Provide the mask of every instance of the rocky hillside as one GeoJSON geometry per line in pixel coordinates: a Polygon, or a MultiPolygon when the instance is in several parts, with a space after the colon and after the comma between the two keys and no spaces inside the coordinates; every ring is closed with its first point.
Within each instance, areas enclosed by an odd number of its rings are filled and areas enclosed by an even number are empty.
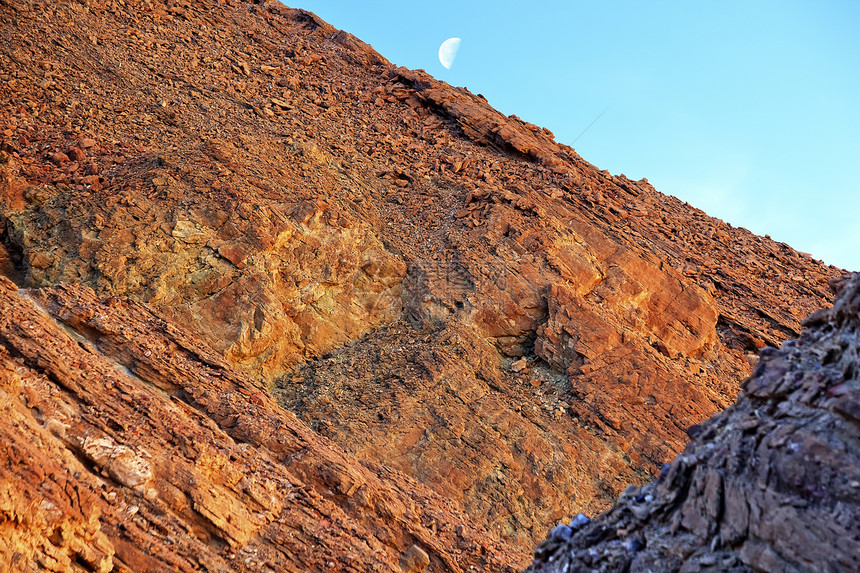
{"type": "MultiPolygon", "coordinates": [[[[840,272],[786,246],[730,226],[641,182],[596,169],[543,129],[495,111],[481,96],[391,64],[355,37],[277,2],[130,0],[45,2],[0,0],[0,270],[21,288],[86,294],[91,305],[117,300],[183,329],[196,348],[210,347],[281,420],[283,407],[298,416],[306,441],[323,440],[356,471],[381,473],[409,499],[411,484],[442,506],[466,513],[491,546],[497,537],[520,553],[493,563],[522,563],[549,526],[576,513],[605,510],[628,483],[646,483],[686,444],[686,429],[731,404],[759,349],[799,335],[801,318],[833,301],[826,282],[840,272]]],[[[228,430],[233,418],[216,419],[191,393],[178,393],[169,402],[189,417],[181,424],[169,408],[157,414],[165,433],[228,430]]],[[[186,491],[190,509],[169,514],[211,546],[236,543],[221,527],[192,525],[207,511],[186,491]]],[[[131,496],[136,491],[84,460],[79,479],[98,479],[131,496]]],[[[157,387],[144,363],[125,354],[132,379],[157,387]]],[[[81,418],[113,439],[124,429],[86,412],[81,418]]],[[[404,532],[377,538],[396,557],[408,548],[404,532]]],[[[43,424],[41,409],[11,396],[16,408],[43,424]]],[[[118,528],[123,521],[115,512],[85,519],[118,528]]],[[[125,408],[99,389],[95,409],[125,408]]],[[[329,490],[347,506],[362,489],[329,490]]],[[[33,350],[27,366],[53,382],[33,350]]],[[[305,481],[326,484],[325,471],[308,470],[305,481]]],[[[455,563],[421,541],[435,563],[455,563]]],[[[412,511],[416,528],[439,528],[412,511]]],[[[243,534],[241,545],[260,541],[258,529],[243,534]]],[[[226,380],[221,395],[241,400],[226,380]]],[[[21,461],[4,470],[24,477],[21,461]]],[[[171,504],[169,494],[155,494],[157,503],[171,504]]],[[[6,342],[11,360],[23,352],[6,342]]],[[[271,515],[292,511],[285,501],[271,515]]],[[[291,455],[279,460],[290,471],[291,455]]]]}
{"type": "Polygon", "coordinates": [[[691,431],[692,441],[671,465],[666,466],[658,480],[641,488],[629,487],[610,512],[591,522],[582,516],[557,527],[536,551],[532,572],[607,571],[860,571],[860,353],[860,274],[838,285],[841,293],[834,307],[812,314],[804,323],[807,327],[798,340],[786,341],[779,350],[770,347],[763,352],[753,374],[745,383],[737,404],[691,431]]]}
{"type": "Polygon", "coordinates": [[[523,559],[463,516],[457,505],[403,475],[369,462],[361,463],[278,407],[263,386],[235,369],[219,354],[197,343],[195,336],[154,314],[142,304],[121,298],[100,300],[86,287],[61,287],[24,291],[0,276],[0,437],[0,563],[5,571],[181,572],[200,571],[364,571],[420,570],[430,564],[433,571],[514,570],[509,566],[523,559]]]}

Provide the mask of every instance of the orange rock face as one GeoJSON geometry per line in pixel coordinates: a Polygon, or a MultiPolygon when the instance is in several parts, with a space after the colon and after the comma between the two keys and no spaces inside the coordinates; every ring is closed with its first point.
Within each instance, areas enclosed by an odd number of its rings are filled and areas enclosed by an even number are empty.
{"type": "MultiPolygon", "coordinates": [[[[227,367],[240,369],[254,389],[242,400],[267,411],[283,406],[353,459],[388,476],[391,467],[412,477],[474,520],[476,529],[515,547],[522,558],[499,557],[493,564],[521,563],[548,525],[577,513],[604,510],[629,482],[642,483],[685,445],[685,430],[732,403],[758,349],[799,334],[799,319],[833,300],[825,284],[840,272],[780,244],[727,225],[641,182],[599,171],[542,129],[495,111],[484,99],[415,71],[394,67],[367,45],[311,15],[273,2],[70,2],[57,5],[14,0],[0,4],[3,67],[0,74],[0,272],[27,288],[85,284],[96,296],[150,310],[185,328],[195,345],[212,348],[227,367]]],[[[244,493],[202,493],[177,461],[176,512],[200,531],[216,528],[225,544],[245,548],[288,507],[248,510],[244,493]],[[222,498],[232,500],[220,514],[208,507],[222,498]]],[[[170,465],[151,467],[137,445],[98,435],[75,453],[89,460],[89,473],[130,495],[170,480],[170,465]]],[[[349,500],[363,490],[355,470],[332,469],[320,461],[311,477],[349,500]]],[[[206,479],[236,489],[230,469],[215,459],[206,479]]],[[[378,543],[401,552],[411,548],[399,532],[382,533],[378,543]]],[[[119,527],[119,513],[80,518],[119,527]]],[[[210,423],[189,414],[183,422],[198,432],[210,423]]],[[[433,565],[449,559],[422,541],[433,565]]],[[[169,427],[178,413],[168,409],[158,414],[169,427]]],[[[199,411],[197,397],[183,394],[178,399],[199,411]]],[[[275,425],[258,431],[278,436],[275,425]]]]}
{"type": "Polygon", "coordinates": [[[858,317],[860,313],[860,274],[834,284],[841,291],[834,307],[814,313],[804,323],[807,328],[797,340],[786,341],[780,349],[765,348],[735,405],[689,430],[692,440],[672,463],[666,465],[658,480],[639,488],[629,487],[609,512],[592,521],[582,516],[554,528],[537,550],[530,572],[605,571],[736,571],[857,570],[860,565],[860,462],[856,446],[860,437],[860,386],[858,382],[858,317]]]}
{"type": "Polygon", "coordinates": [[[197,343],[194,336],[134,302],[118,298],[101,301],[88,288],[70,287],[22,291],[0,276],[0,387],[4,421],[2,425],[3,462],[0,468],[0,557],[15,570],[84,571],[308,571],[312,570],[391,571],[406,553],[420,551],[437,571],[508,570],[523,557],[503,552],[450,502],[403,475],[367,462],[363,465],[328,440],[312,432],[270,398],[264,386],[236,370],[221,355],[197,343]]]}

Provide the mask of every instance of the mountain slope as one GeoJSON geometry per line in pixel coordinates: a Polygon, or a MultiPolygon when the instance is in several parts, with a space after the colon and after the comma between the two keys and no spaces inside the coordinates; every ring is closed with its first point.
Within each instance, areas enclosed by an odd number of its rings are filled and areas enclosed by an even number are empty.
{"type": "Polygon", "coordinates": [[[263,380],[284,406],[353,456],[405,472],[463,508],[481,527],[529,550],[549,525],[576,512],[604,510],[628,483],[643,483],[686,443],[686,429],[730,405],[759,348],[799,334],[799,318],[833,301],[825,284],[840,272],[780,244],[727,225],[647,185],[598,170],[542,129],[496,112],[484,99],[415,71],[396,68],[362,42],[308,14],[271,2],[92,2],[44,3],[6,0],[0,7],[3,60],[0,117],[3,157],[0,203],[0,266],[23,287],[68,283],[89,285],[100,297],[127,296],[184,325],[254,380],[263,380]]]}
{"type": "Polygon", "coordinates": [[[279,408],[261,385],[234,369],[218,354],[198,343],[192,334],[154,314],[142,304],[119,298],[100,300],[88,288],[67,287],[22,291],[0,276],[0,388],[4,415],[0,482],[0,561],[16,571],[308,571],[313,570],[392,571],[408,552],[420,554],[438,571],[508,570],[523,557],[505,551],[501,543],[473,525],[452,503],[396,472],[368,463],[362,464],[279,408]]]}
{"type": "Polygon", "coordinates": [[[592,522],[579,517],[573,529],[562,524],[536,551],[532,571],[851,571],[860,568],[860,407],[858,376],[858,320],[860,313],[860,276],[855,274],[837,284],[841,291],[834,307],[815,313],[805,321],[806,328],[800,337],[764,351],[736,404],[691,431],[692,441],[654,483],[627,490],[609,512],[592,522]]]}

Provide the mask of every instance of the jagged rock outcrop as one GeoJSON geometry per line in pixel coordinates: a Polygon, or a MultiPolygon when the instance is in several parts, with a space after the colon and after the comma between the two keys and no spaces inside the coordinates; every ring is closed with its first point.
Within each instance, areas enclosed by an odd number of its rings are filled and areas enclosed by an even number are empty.
{"type": "Polygon", "coordinates": [[[199,344],[193,335],[129,299],[100,300],[85,286],[22,291],[0,276],[0,399],[3,413],[0,473],[0,559],[5,571],[323,571],[393,571],[406,553],[423,555],[435,571],[508,570],[520,560],[459,512],[456,505],[403,475],[367,462],[363,465],[280,408],[263,387],[229,365],[221,355],[199,344]]]}
{"type": "Polygon", "coordinates": [[[814,313],[804,321],[806,328],[798,339],[786,341],[780,349],[765,347],[735,406],[690,429],[692,441],[653,484],[628,488],[610,511],[593,521],[580,517],[569,526],[561,523],[536,550],[532,572],[621,571],[854,571],[860,569],[860,341],[860,275],[854,274],[836,284],[841,291],[834,307],[814,313]]]}
{"type": "Polygon", "coordinates": [[[415,71],[395,67],[354,37],[278,2],[109,0],[54,3],[2,0],[0,9],[0,150],[0,270],[24,288],[84,283],[102,297],[130,297],[187,328],[320,433],[358,459],[403,471],[457,504],[481,526],[528,552],[550,524],[580,509],[593,513],[606,508],[628,483],[648,481],[685,444],[687,428],[731,404],[758,348],[798,335],[800,318],[832,301],[825,284],[840,272],[778,243],[727,225],[641,182],[599,171],[542,129],[496,111],[484,99],[415,71]]]}

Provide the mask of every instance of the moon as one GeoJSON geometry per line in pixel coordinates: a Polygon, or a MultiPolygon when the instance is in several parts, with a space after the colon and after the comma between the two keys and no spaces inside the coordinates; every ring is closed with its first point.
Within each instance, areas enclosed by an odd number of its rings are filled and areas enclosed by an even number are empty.
{"type": "Polygon", "coordinates": [[[450,69],[453,63],[460,45],[461,39],[456,37],[452,37],[444,41],[439,48],[439,61],[446,69],[450,69]]]}

